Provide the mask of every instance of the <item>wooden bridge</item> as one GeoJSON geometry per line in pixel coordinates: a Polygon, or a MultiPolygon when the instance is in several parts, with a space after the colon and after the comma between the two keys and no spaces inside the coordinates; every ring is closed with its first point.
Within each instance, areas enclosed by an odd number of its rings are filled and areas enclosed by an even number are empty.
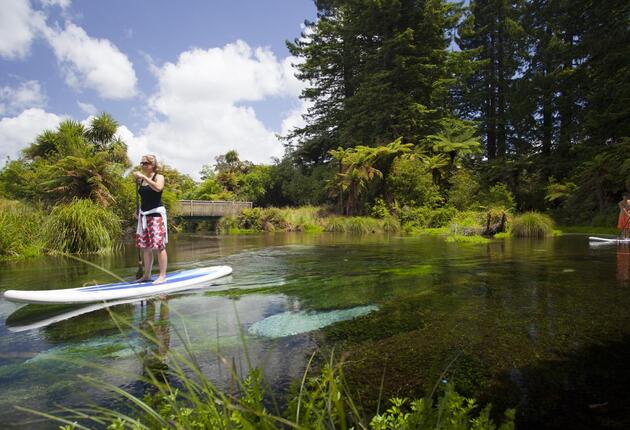
{"type": "Polygon", "coordinates": [[[177,217],[192,218],[219,218],[224,216],[239,215],[243,209],[252,209],[252,202],[238,201],[217,201],[195,200],[178,200],[177,217]]]}

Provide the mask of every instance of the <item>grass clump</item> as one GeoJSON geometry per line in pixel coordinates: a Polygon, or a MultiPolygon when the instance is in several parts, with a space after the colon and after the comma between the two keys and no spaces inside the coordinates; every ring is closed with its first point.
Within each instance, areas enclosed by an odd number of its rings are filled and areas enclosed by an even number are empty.
{"type": "Polygon", "coordinates": [[[456,243],[477,244],[486,244],[490,242],[490,239],[477,235],[469,235],[454,234],[447,236],[446,241],[450,243],[456,243]]]}
{"type": "Polygon", "coordinates": [[[553,235],[554,233],[554,221],[547,215],[536,212],[527,212],[513,218],[510,234],[514,237],[523,237],[540,238],[553,235]]]}
{"type": "Polygon", "coordinates": [[[43,252],[45,244],[44,236],[40,233],[44,218],[44,213],[20,202],[0,199],[0,259],[6,259],[37,256],[43,252]]]}
{"type": "Polygon", "coordinates": [[[86,199],[78,199],[69,204],[54,207],[45,225],[45,234],[49,250],[55,252],[80,253],[97,253],[112,250],[122,233],[121,222],[115,214],[86,199]]]}

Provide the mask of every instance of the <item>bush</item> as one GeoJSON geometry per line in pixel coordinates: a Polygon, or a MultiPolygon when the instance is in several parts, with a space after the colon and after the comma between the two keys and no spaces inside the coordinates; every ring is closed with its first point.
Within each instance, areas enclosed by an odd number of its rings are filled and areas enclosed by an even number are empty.
{"type": "Polygon", "coordinates": [[[448,193],[448,204],[453,206],[462,211],[471,209],[479,205],[478,199],[479,189],[479,184],[475,176],[468,170],[461,168],[457,170],[451,177],[449,181],[451,187],[448,193]]]}
{"type": "Polygon", "coordinates": [[[401,223],[406,229],[423,228],[437,228],[446,226],[458,212],[454,207],[446,207],[434,209],[427,207],[412,208],[408,207],[404,207],[400,212],[400,219],[401,223]]]}
{"type": "Polygon", "coordinates": [[[45,242],[43,235],[40,232],[44,218],[43,213],[20,202],[0,199],[0,258],[4,258],[27,257],[39,255],[43,250],[45,242]]]}
{"type": "Polygon", "coordinates": [[[75,253],[97,253],[111,250],[122,234],[121,222],[115,214],[88,200],[80,199],[66,205],[60,205],[53,208],[45,226],[45,233],[47,246],[52,251],[75,253]]]}
{"type": "Polygon", "coordinates": [[[414,159],[398,158],[394,163],[390,174],[387,179],[388,184],[395,200],[399,202],[401,205],[416,206],[436,207],[444,203],[439,188],[433,181],[431,173],[424,163],[419,159],[414,159]]]}
{"type": "Polygon", "coordinates": [[[388,206],[382,198],[377,198],[370,209],[370,215],[375,218],[384,218],[390,215],[390,212],[388,206]]]}
{"type": "Polygon", "coordinates": [[[486,207],[495,208],[503,208],[509,211],[514,209],[515,205],[515,200],[513,194],[511,193],[506,185],[502,183],[498,183],[491,187],[488,192],[483,198],[483,202],[486,207]]]}
{"type": "Polygon", "coordinates": [[[471,211],[464,211],[456,214],[450,221],[448,226],[451,234],[467,236],[483,234],[482,233],[484,229],[485,217],[485,212],[471,211]]]}
{"type": "Polygon", "coordinates": [[[534,237],[538,238],[553,235],[554,231],[554,221],[547,215],[535,212],[527,212],[514,218],[512,222],[511,235],[515,237],[534,237]]]}

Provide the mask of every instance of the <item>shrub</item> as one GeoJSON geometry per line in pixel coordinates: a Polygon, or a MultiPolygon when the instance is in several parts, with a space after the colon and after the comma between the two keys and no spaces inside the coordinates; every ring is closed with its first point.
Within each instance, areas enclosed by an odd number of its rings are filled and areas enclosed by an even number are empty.
{"type": "Polygon", "coordinates": [[[460,210],[465,210],[479,206],[478,198],[479,190],[479,184],[475,176],[469,170],[461,168],[457,170],[451,177],[449,181],[451,186],[450,190],[448,192],[448,203],[460,210]]]}
{"type": "Polygon", "coordinates": [[[451,234],[467,236],[475,235],[479,235],[483,232],[484,226],[485,213],[476,211],[466,211],[457,213],[450,221],[448,226],[451,234]]]}
{"type": "Polygon", "coordinates": [[[513,210],[515,206],[515,200],[513,194],[508,190],[507,185],[502,183],[498,183],[491,187],[488,192],[483,199],[483,203],[488,207],[495,208],[503,208],[507,210],[513,210]]]}
{"type": "Polygon", "coordinates": [[[538,237],[538,238],[552,235],[554,232],[554,221],[547,215],[535,212],[527,212],[514,218],[512,222],[511,231],[511,235],[515,237],[538,237]]]}
{"type": "Polygon", "coordinates": [[[375,218],[384,218],[390,215],[390,212],[388,206],[382,198],[377,198],[370,209],[370,215],[375,218]]]}
{"type": "Polygon", "coordinates": [[[82,199],[54,207],[45,225],[45,233],[47,246],[52,251],[75,253],[95,253],[111,250],[122,234],[121,224],[119,219],[115,214],[88,200],[82,199]]]}

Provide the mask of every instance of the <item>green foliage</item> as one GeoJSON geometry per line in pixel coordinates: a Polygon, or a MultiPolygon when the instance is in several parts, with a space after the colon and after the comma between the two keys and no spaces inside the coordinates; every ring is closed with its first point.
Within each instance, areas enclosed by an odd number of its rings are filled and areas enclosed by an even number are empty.
{"type": "Polygon", "coordinates": [[[111,163],[107,153],[99,152],[95,154],[82,157],[72,156],[67,156],[60,159],[55,163],[49,165],[44,168],[45,181],[41,184],[42,190],[45,194],[44,199],[54,204],[61,202],[68,202],[74,199],[89,199],[104,207],[117,203],[115,195],[120,191],[122,177],[122,166],[111,163]]]}
{"type": "Polygon", "coordinates": [[[120,220],[111,212],[88,200],[76,200],[71,203],[54,207],[44,227],[47,246],[51,251],[74,253],[93,253],[109,251],[113,248],[122,233],[120,220]]]}
{"type": "Polygon", "coordinates": [[[480,186],[476,177],[470,170],[463,168],[457,169],[449,179],[450,187],[448,194],[448,203],[453,206],[462,211],[472,209],[479,204],[479,196],[480,186]]]}
{"type": "Polygon", "coordinates": [[[534,212],[528,212],[513,218],[511,229],[511,235],[515,237],[529,237],[538,238],[553,235],[554,227],[554,221],[547,215],[534,212]]]}
{"type": "MultiPolygon", "coordinates": [[[[462,396],[455,392],[452,384],[447,384],[441,397],[434,404],[431,398],[426,398],[409,401],[405,398],[394,398],[390,399],[391,406],[382,414],[374,416],[370,423],[370,428],[374,430],[401,430],[424,429],[457,430],[473,429],[478,430],[493,430],[498,429],[490,417],[491,405],[487,406],[478,412],[479,407],[476,401],[462,396]]],[[[505,419],[498,430],[514,430],[515,411],[511,409],[505,412],[505,419]]]]}
{"type": "Polygon", "coordinates": [[[265,203],[267,191],[270,187],[272,178],[271,173],[272,166],[258,165],[252,167],[244,174],[239,176],[237,182],[238,182],[237,195],[239,200],[252,201],[254,205],[261,205],[265,203]]]}
{"type": "Polygon", "coordinates": [[[8,258],[29,257],[38,255],[42,252],[45,245],[44,237],[41,232],[41,227],[44,221],[44,213],[17,201],[11,201],[0,199],[0,259],[8,258]]]}
{"type": "Polygon", "coordinates": [[[405,207],[401,209],[399,216],[403,227],[408,230],[410,229],[437,228],[446,226],[457,213],[458,211],[452,207],[446,207],[434,209],[426,207],[413,208],[411,207],[405,207]]]}
{"type": "Polygon", "coordinates": [[[417,157],[402,157],[395,160],[390,174],[387,179],[393,198],[401,205],[414,206],[425,206],[434,208],[440,206],[443,202],[439,187],[433,181],[431,173],[425,162],[417,157]]]}
{"type": "Polygon", "coordinates": [[[390,212],[388,206],[382,198],[377,198],[374,202],[370,209],[370,215],[375,218],[384,218],[390,215],[390,212]]]}
{"type": "Polygon", "coordinates": [[[502,208],[509,211],[515,209],[515,200],[513,194],[509,190],[506,184],[499,183],[492,186],[487,193],[482,198],[482,202],[486,207],[495,208],[502,208]]]}

